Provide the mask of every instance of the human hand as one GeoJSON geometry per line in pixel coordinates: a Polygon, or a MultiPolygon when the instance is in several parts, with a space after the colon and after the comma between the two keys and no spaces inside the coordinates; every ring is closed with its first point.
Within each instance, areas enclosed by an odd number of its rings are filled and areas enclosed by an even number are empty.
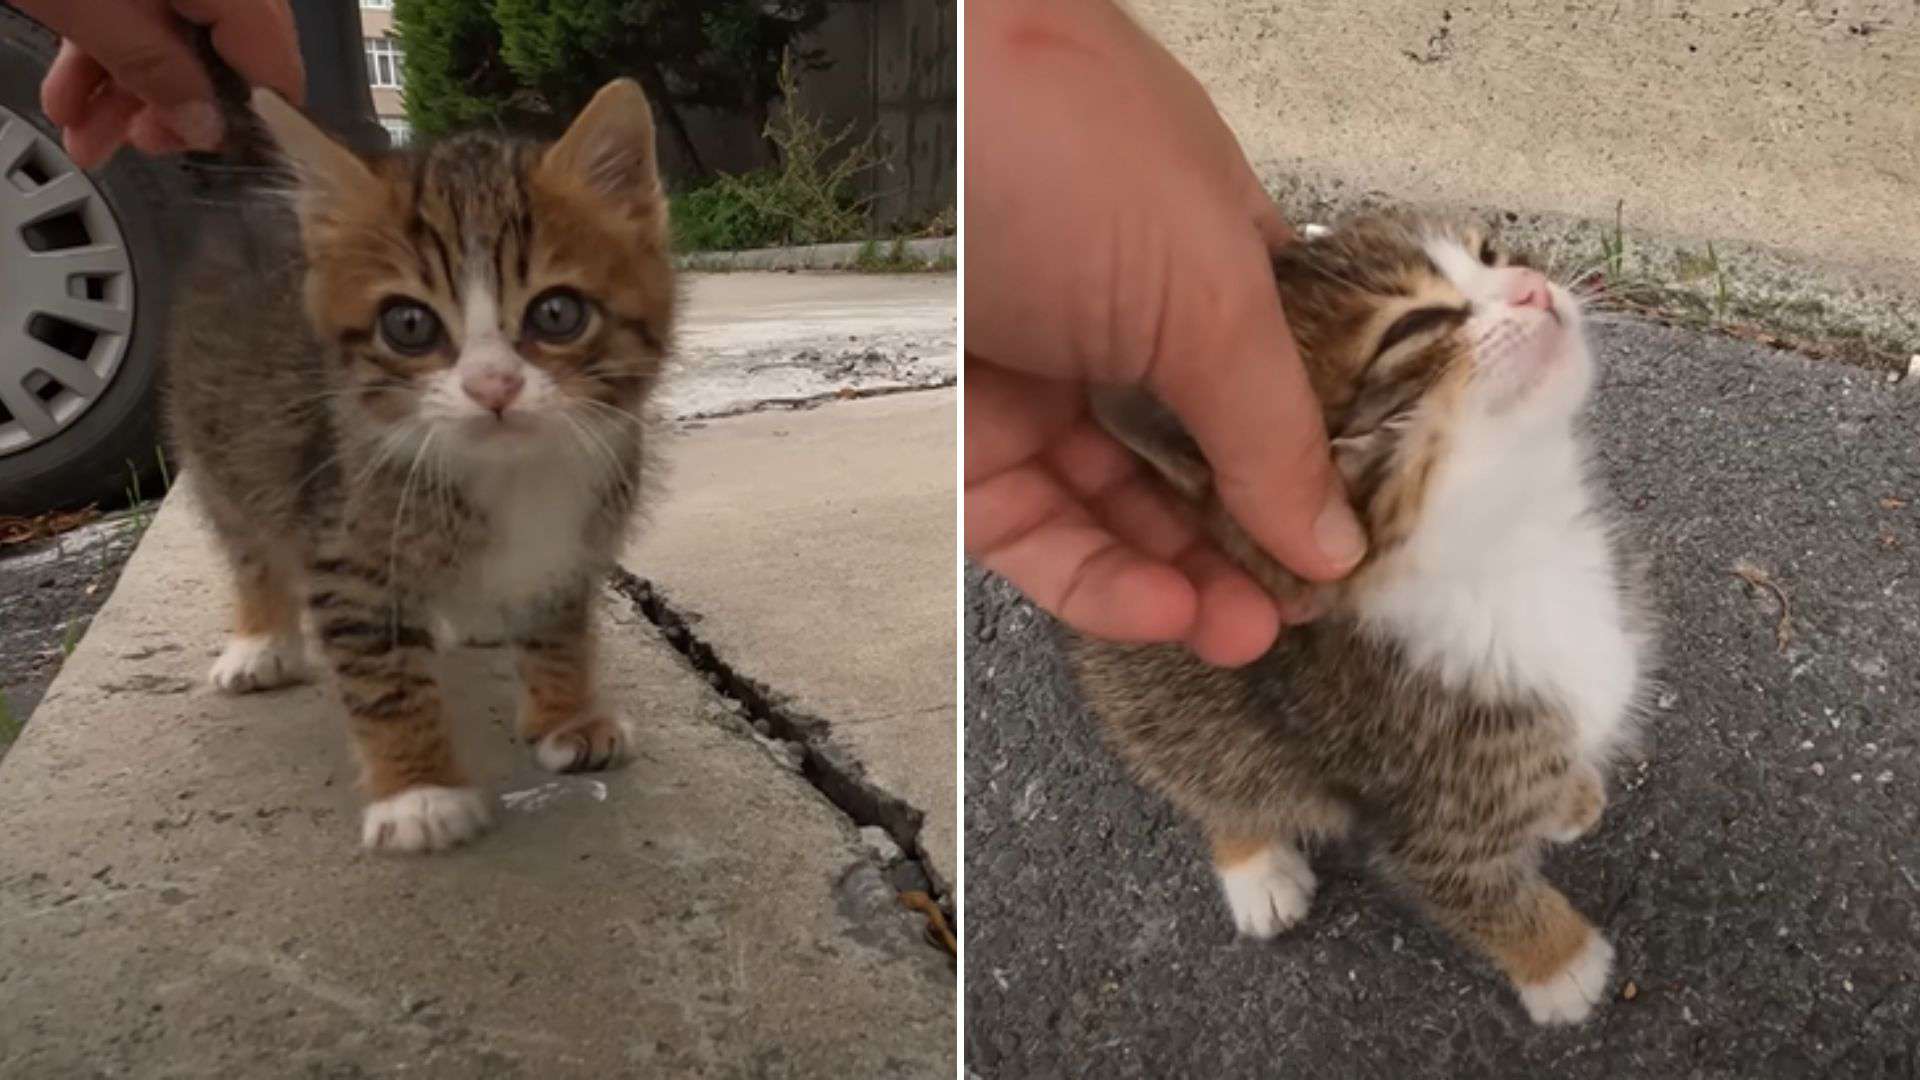
{"type": "Polygon", "coordinates": [[[1092,636],[1125,641],[1184,641],[1202,659],[1225,666],[1250,662],[1273,644],[1284,614],[1270,595],[1203,538],[1198,520],[1095,424],[1086,406],[1087,383],[1143,384],[1174,411],[1205,452],[1224,506],[1257,542],[1301,577],[1320,582],[1344,576],[1364,555],[1365,539],[1330,461],[1320,411],[1286,326],[1272,278],[1270,251],[1292,236],[1202,88],[1174,59],[1106,0],[1060,0],[1044,5],[978,0],[967,6],[966,542],[969,552],[1067,623],[1092,636]]]}
{"type": "Polygon", "coordinates": [[[124,143],[148,153],[217,149],[225,135],[210,77],[196,55],[191,35],[194,25],[208,28],[216,52],[251,84],[270,87],[296,103],[303,101],[305,80],[294,21],[287,0],[12,0],[13,4],[62,37],[61,48],[42,85],[42,110],[61,130],[66,150],[85,169],[106,161],[124,143]]]}

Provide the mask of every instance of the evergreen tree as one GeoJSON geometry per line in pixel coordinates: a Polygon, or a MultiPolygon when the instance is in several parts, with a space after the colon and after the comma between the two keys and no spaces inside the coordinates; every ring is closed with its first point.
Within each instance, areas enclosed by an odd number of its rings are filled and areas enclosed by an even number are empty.
{"type": "Polygon", "coordinates": [[[681,110],[700,106],[747,116],[758,130],[764,130],[771,102],[778,96],[781,58],[790,49],[799,67],[818,67],[824,62],[819,52],[799,49],[796,41],[824,21],[829,0],[395,0],[395,20],[406,55],[406,102],[412,124],[428,135],[476,123],[511,123],[549,132],[559,129],[609,78],[634,76],[647,91],[666,136],[674,138],[697,171],[707,172],[681,110]]]}

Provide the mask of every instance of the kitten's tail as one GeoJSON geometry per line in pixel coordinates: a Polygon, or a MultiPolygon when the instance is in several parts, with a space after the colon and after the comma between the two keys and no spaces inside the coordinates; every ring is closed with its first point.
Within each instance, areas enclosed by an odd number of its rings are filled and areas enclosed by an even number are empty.
{"type": "Polygon", "coordinates": [[[194,38],[197,56],[213,81],[216,103],[226,130],[226,138],[220,150],[208,155],[196,155],[202,165],[215,162],[222,166],[256,168],[272,172],[279,172],[278,159],[270,136],[250,105],[251,90],[246,80],[221,57],[213,46],[211,32],[204,27],[195,29],[194,38]]]}

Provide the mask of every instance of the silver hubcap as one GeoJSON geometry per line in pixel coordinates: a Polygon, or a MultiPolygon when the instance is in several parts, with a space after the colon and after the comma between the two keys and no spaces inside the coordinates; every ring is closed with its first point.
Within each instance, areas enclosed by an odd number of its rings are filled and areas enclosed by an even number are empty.
{"type": "Polygon", "coordinates": [[[99,400],[121,368],[134,322],[134,284],[126,242],[106,200],[88,176],[68,159],[56,142],[14,112],[0,106],[0,457],[48,442],[99,400]]]}

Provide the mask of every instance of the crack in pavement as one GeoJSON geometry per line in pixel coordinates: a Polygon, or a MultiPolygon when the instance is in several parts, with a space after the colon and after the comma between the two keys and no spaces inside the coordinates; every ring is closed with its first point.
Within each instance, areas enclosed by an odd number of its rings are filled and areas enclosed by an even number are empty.
{"type": "Polygon", "coordinates": [[[672,607],[656,583],[617,567],[610,583],[721,696],[741,706],[750,721],[766,723],[772,737],[800,748],[799,774],[858,828],[880,827],[898,847],[956,935],[960,926],[947,885],[935,873],[920,842],[926,813],[867,778],[863,764],[831,741],[830,721],[791,708],[769,687],[735,668],[694,632],[688,620],[672,607]]]}
{"type": "Polygon", "coordinates": [[[761,398],[749,404],[710,411],[697,411],[674,417],[677,422],[703,421],[729,418],[777,410],[801,411],[836,402],[954,388],[957,384],[957,376],[946,376],[935,381],[906,384],[859,387],[844,387],[811,395],[761,398]]]}

